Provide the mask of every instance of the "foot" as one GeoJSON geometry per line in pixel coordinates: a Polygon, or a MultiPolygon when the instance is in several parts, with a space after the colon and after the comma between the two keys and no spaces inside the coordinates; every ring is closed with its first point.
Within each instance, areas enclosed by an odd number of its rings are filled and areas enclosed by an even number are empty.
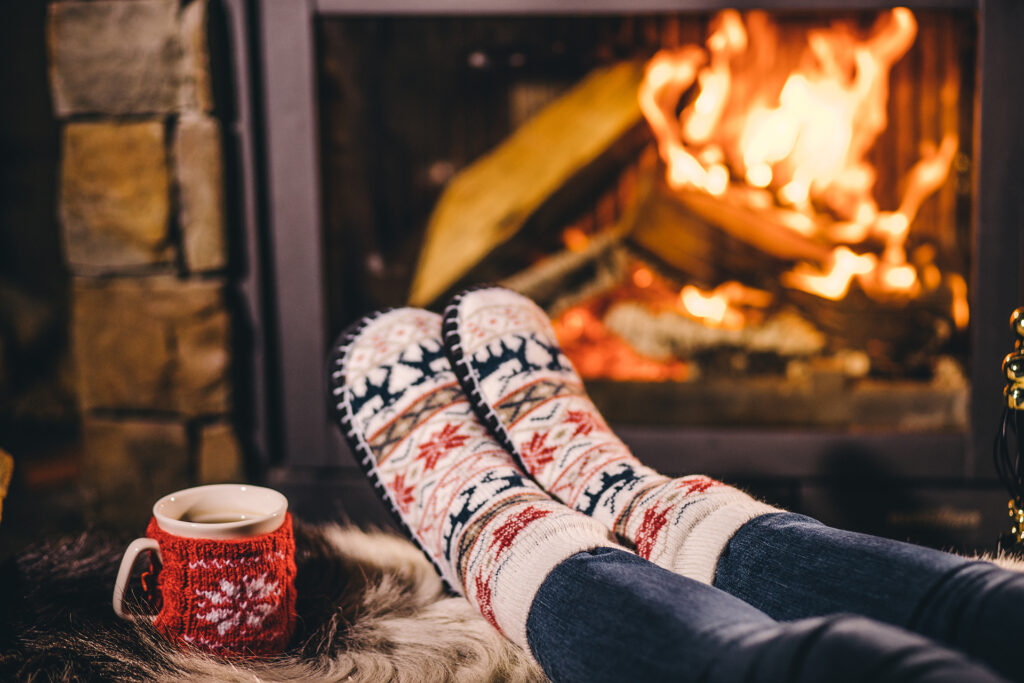
{"type": "Polygon", "coordinates": [[[609,532],[597,522],[556,502],[522,473],[502,446],[496,442],[470,407],[444,353],[440,335],[441,317],[423,310],[403,308],[367,317],[346,331],[337,341],[329,366],[329,385],[336,418],[360,465],[402,529],[426,554],[449,588],[467,597],[488,621],[516,643],[526,648],[525,623],[534,595],[551,569],[575,553],[599,547],[617,547],[609,532]]]}
{"type": "Polygon", "coordinates": [[[560,348],[547,316],[535,303],[516,293],[496,286],[469,290],[455,297],[445,310],[443,331],[446,350],[465,393],[482,420],[540,486],[568,506],[591,516],[633,544],[638,555],[684,575],[710,584],[720,553],[737,528],[757,515],[777,511],[738,490],[701,475],[671,479],[641,464],[612,432],[587,395],[580,377],[560,348]]]}

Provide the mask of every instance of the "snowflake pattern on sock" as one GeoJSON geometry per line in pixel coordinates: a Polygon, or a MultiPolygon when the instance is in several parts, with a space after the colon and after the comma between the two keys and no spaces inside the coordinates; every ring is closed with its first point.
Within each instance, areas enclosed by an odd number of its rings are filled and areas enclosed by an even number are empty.
{"type": "Polygon", "coordinates": [[[445,311],[444,332],[445,347],[461,385],[482,420],[540,486],[567,505],[593,517],[633,544],[638,554],[674,571],[710,583],[719,554],[734,532],[751,517],[776,510],[725,484],[701,475],[670,479],[641,464],[615,435],[586,394],[583,384],[568,358],[561,351],[546,314],[530,300],[505,288],[487,287],[470,290],[455,297],[445,311]]]}
{"type": "Polygon", "coordinates": [[[462,391],[442,348],[440,316],[419,309],[396,309],[364,319],[340,337],[330,361],[331,400],[343,432],[366,473],[404,531],[421,548],[450,588],[466,596],[489,622],[519,644],[526,647],[525,622],[532,597],[551,568],[578,551],[615,545],[610,534],[601,525],[553,500],[520,470],[515,462],[478,419],[462,391]]]}

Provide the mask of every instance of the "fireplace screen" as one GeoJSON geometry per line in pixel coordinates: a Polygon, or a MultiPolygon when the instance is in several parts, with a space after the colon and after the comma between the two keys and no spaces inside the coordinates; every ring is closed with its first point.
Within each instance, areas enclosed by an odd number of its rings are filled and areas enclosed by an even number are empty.
{"type": "Polygon", "coordinates": [[[511,18],[326,17],[318,25],[327,301],[332,332],[373,308],[407,303],[438,308],[454,290],[481,282],[499,282],[530,295],[548,310],[560,340],[610,422],[644,424],[964,431],[967,423],[972,150],[976,21],[972,12],[894,10],[878,12],[719,12],[714,14],[511,18]]]}

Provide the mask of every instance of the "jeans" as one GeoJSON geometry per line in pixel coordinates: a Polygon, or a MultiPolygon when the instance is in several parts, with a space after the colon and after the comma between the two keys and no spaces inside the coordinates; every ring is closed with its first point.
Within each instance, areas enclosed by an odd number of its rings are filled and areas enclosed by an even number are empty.
{"type": "Polygon", "coordinates": [[[607,548],[578,553],[556,567],[544,581],[531,606],[526,628],[530,650],[554,681],[676,681],[796,683],[815,681],[938,681],[961,682],[1002,680],[990,668],[960,652],[968,652],[1020,681],[1022,677],[1012,658],[1024,632],[1011,616],[1024,614],[1019,575],[915,546],[834,530],[799,515],[780,513],[751,520],[733,537],[720,561],[714,587],[677,575],[624,551],[607,548]],[[958,649],[946,648],[926,634],[958,649]]]}
{"type": "Polygon", "coordinates": [[[915,545],[831,528],[807,517],[792,513],[775,513],[755,518],[741,527],[729,542],[718,563],[714,585],[779,620],[793,620],[848,611],[913,631],[981,659],[1011,678],[1024,681],[1024,574],[1003,570],[987,562],[973,561],[915,545]]]}

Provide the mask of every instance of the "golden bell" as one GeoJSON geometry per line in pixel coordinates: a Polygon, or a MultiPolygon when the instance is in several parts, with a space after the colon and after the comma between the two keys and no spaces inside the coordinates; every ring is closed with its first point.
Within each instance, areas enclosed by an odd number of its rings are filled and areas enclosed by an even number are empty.
{"type": "Polygon", "coordinates": [[[1015,353],[1008,354],[1004,359],[1002,366],[1004,374],[1009,382],[1014,383],[1024,381],[1024,353],[1015,353]]]}
{"type": "Polygon", "coordinates": [[[1004,394],[1009,408],[1015,410],[1024,410],[1024,385],[1018,384],[1014,384],[1012,385],[1008,385],[1004,390],[1004,394]]]}
{"type": "Polygon", "coordinates": [[[1010,323],[1011,329],[1020,339],[1024,339],[1024,307],[1021,307],[1014,310],[1010,318],[1010,323]]]}

